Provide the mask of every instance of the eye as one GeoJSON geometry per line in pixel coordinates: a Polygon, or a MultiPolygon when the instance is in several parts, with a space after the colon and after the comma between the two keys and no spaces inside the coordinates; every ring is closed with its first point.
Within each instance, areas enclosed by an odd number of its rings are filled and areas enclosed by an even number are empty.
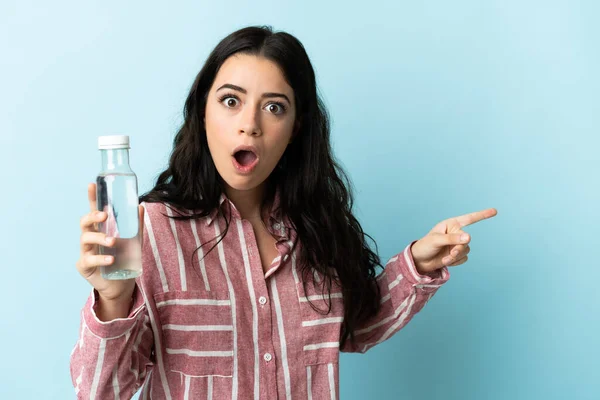
{"type": "Polygon", "coordinates": [[[235,107],[239,101],[238,97],[232,94],[225,94],[225,95],[219,98],[219,102],[224,104],[226,107],[231,108],[235,107]]]}
{"type": "Polygon", "coordinates": [[[274,102],[273,103],[269,103],[266,107],[268,111],[272,112],[273,114],[278,115],[282,114],[286,111],[286,107],[282,103],[274,102]]]}

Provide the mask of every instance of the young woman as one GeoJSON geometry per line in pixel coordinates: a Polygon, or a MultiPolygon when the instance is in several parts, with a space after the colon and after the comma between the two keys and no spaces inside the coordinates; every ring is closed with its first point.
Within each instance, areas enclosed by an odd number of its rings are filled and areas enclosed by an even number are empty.
{"type": "Polygon", "coordinates": [[[160,175],[153,189],[140,197],[140,228],[143,233],[143,275],[134,280],[106,281],[100,275],[98,266],[111,264],[98,255],[98,245],[111,246],[115,242],[97,231],[97,224],[107,217],[96,211],[94,183],[87,188],[91,212],[82,218],[81,256],[76,267],[94,288],[82,312],[80,336],[71,356],[71,374],[78,397],[88,399],[130,398],[141,386],[143,399],[334,399],[338,397],[339,352],[364,352],[392,336],[413,318],[449,276],[447,268],[467,261],[469,239],[462,227],[497,214],[495,208],[439,222],[427,236],[409,244],[389,261],[378,277],[379,256],[368,247],[367,236],[352,213],[352,196],[344,173],[333,159],[327,113],[317,93],[314,71],[302,45],[294,36],[262,27],[249,27],[233,33],[218,43],[195,80],[185,104],[185,120],[175,139],[168,168],[160,175]]]}

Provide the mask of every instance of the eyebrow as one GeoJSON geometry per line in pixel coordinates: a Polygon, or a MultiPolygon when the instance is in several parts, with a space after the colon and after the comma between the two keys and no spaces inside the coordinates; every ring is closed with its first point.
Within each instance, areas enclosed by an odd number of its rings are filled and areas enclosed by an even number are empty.
{"type": "MultiPolygon", "coordinates": [[[[272,98],[276,97],[283,98],[290,104],[291,104],[291,102],[287,96],[285,94],[272,92],[267,92],[262,94],[261,98],[272,98]]],[[[234,90],[238,91],[244,94],[247,94],[247,91],[243,88],[232,84],[226,83],[217,89],[217,93],[220,90],[228,88],[234,90]]]]}

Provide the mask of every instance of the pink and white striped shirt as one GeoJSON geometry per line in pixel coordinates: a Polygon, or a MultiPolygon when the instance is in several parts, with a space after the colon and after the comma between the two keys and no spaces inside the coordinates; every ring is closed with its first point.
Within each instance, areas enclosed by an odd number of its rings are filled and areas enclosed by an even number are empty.
{"type": "MultiPolygon", "coordinates": [[[[162,215],[178,215],[162,203],[141,203],[146,209],[142,260],[144,272],[137,280],[132,310],[128,317],[103,323],[95,315],[96,291],[92,292],[82,311],[80,335],[71,355],[71,377],[79,399],[129,399],[142,386],[141,399],[337,399],[339,395],[339,352],[363,352],[389,338],[409,322],[449,277],[447,268],[440,269],[435,278],[418,274],[410,250],[413,241],[402,252],[391,258],[377,279],[382,295],[381,312],[356,331],[357,346],[348,341],[343,348],[339,346],[343,316],[343,300],[339,290],[332,290],[330,314],[326,315],[313,309],[308,300],[321,309],[328,310],[320,286],[307,279],[306,289],[302,283],[297,247],[292,255],[289,248],[296,237],[287,220],[272,213],[270,231],[277,239],[278,255],[267,274],[263,270],[252,225],[241,217],[233,204],[222,195],[221,207],[226,214],[225,200],[231,207],[232,217],[228,233],[215,249],[205,254],[215,241],[192,253],[202,244],[213,239],[225,229],[225,219],[215,211],[210,216],[194,221],[176,221],[162,215]]],[[[324,278],[315,272],[317,283],[324,278]]]]}

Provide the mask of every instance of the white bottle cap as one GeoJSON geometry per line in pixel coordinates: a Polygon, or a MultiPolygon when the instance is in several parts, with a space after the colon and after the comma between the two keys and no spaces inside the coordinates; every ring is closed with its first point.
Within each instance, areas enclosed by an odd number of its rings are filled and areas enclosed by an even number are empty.
{"type": "Polygon", "coordinates": [[[129,136],[125,135],[112,135],[108,136],[98,136],[98,148],[101,149],[125,149],[123,148],[130,149],[130,143],[129,136]]]}

